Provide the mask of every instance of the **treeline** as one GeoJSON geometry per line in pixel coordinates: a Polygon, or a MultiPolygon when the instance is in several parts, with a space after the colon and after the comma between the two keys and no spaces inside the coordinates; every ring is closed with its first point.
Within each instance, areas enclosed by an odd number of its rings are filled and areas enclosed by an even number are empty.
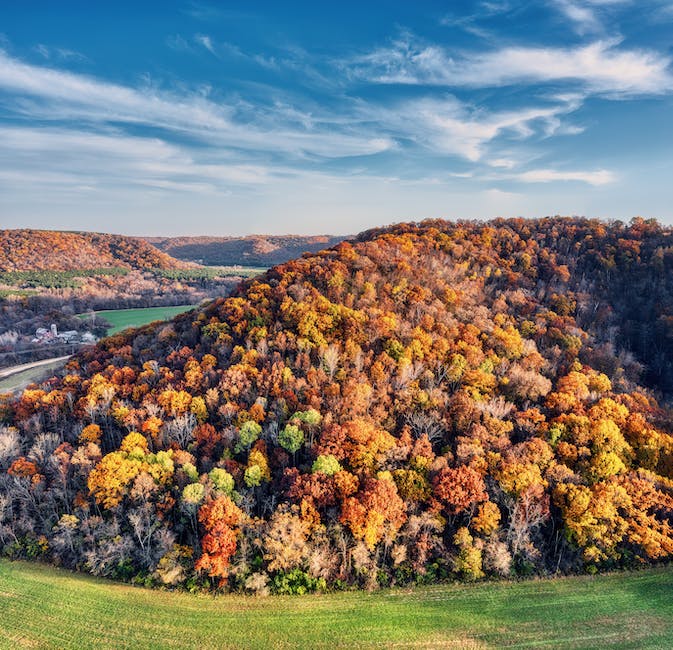
{"type": "Polygon", "coordinates": [[[53,270],[27,271],[16,271],[0,272],[0,285],[5,285],[9,287],[28,288],[76,288],[81,286],[81,278],[89,278],[99,276],[114,276],[118,277],[125,276],[129,273],[129,269],[121,267],[112,267],[108,268],[100,268],[62,271],[53,270]]]}
{"type": "MultiPolygon", "coordinates": [[[[59,271],[55,270],[33,271],[16,271],[0,272],[0,286],[4,285],[8,288],[3,291],[5,296],[12,295],[12,288],[22,289],[35,288],[47,289],[82,288],[84,278],[96,278],[100,276],[123,277],[130,275],[130,269],[122,267],[101,268],[59,271]]],[[[146,269],[142,275],[146,278],[153,276],[159,280],[163,279],[196,283],[203,287],[208,286],[214,280],[238,279],[252,277],[261,273],[266,269],[250,267],[201,267],[185,269],[146,269]]],[[[16,291],[14,295],[21,295],[21,291],[16,291]]]]}
{"type": "Polygon", "coordinates": [[[39,558],[97,574],[154,584],[228,588],[262,594],[428,582],[451,577],[460,579],[600,570],[668,560],[673,554],[673,424],[665,393],[656,401],[654,390],[665,387],[671,356],[668,326],[673,297],[662,280],[652,296],[647,283],[669,263],[667,228],[639,219],[628,224],[552,218],[483,223],[430,221],[373,231],[322,253],[286,263],[240,285],[233,295],[166,323],[111,337],[70,361],[62,375],[2,402],[0,446],[0,542],[6,555],[39,558]]]}

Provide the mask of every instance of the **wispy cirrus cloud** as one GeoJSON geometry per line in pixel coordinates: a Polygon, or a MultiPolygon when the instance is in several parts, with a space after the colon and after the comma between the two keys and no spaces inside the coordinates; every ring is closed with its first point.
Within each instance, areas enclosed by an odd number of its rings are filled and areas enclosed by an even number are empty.
{"type": "Polygon", "coordinates": [[[67,71],[28,64],[9,56],[0,49],[0,88],[19,97],[11,106],[18,112],[41,113],[48,119],[50,114],[59,118],[80,118],[103,121],[118,121],[130,123],[148,123],[176,130],[205,131],[209,129],[225,129],[231,127],[231,108],[213,105],[206,99],[197,96],[183,97],[164,95],[151,88],[137,89],[67,71]],[[37,101],[21,102],[21,97],[29,97],[37,101]]]}
{"type": "Polygon", "coordinates": [[[590,5],[571,0],[557,0],[554,4],[563,15],[573,23],[577,32],[583,34],[602,31],[602,24],[592,7],[590,5]]]}
{"type": "Polygon", "coordinates": [[[514,179],[527,183],[546,183],[558,181],[575,181],[585,183],[594,186],[600,186],[613,183],[617,180],[617,176],[614,172],[603,169],[591,171],[565,171],[550,169],[534,169],[515,175],[514,179]]]}
{"type": "Polygon", "coordinates": [[[481,2],[477,3],[477,11],[471,12],[464,14],[449,13],[440,18],[439,22],[440,26],[455,28],[459,29],[479,38],[488,39],[493,37],[492,31],[482,26],[483,21],[494,17],[509,13],[513,10],[512,3],[507,0],[497,2],[485,0],[481,2]]]}
{"type": "Polygon", "coordinates": [[[517,166],[517,162],[510,158],[495,158],[487,161],[487,164],[492,167],[502,169],[511,169],[517,166]]]}
{"type": "Polygon", "coordinates": [[[57,47],[50,47],[41,43],[36,45],[33,49],[45,59],[49,60],[54,59],[62,61],[88,61],[88,57],[80,53],[70,49],[57,47]]]}
{"type": "Polygon", "coordinates": [[[72,187],[118,187],[141,185],[157,188],[201,191],[224,192],[231,186],[262,185],[269,182],[275,175],[267,166],[240,163],[232,156],[215,156],[210,152],[185,148],[157,138],[129,136],[121,132],[94,133],[66,128],[32,128],[31,127],[0,127],[0,140],[4,143],[0,155],[0,169],[11,172],[10,176],[0,174],[0,181],[29,182],[31,178],[52,183],[62,183],[64,191],[71,191],[72,187]],[[54,158],[59,160],[59,173],[55,176],[50,172],[54,158]]]}
{"type": "Polygon", "coordinates": [[[216,53],[215,47],[212,40],[210,36],[202,34],[196,34],[194,38],[198,43],[208,51],[215,56],[217,56],[217,51],[216,53]]]}
{"type": "Polygon", "coordinates": [[[191,1],[183,11],[186,14],[198,20],[208,22],[222,18],[224,14],[224,10],[218,6],[208,3],[191,1]]]}
{"type": "Polygon", "coordinates": [[[516,140],[524,140],[534,136],[549,137],[562,128],[562,118],[578,109],[583,101],[580,95],[566,95],[547,105],[525,106],[515,110],[491,111],[462,102],[452,96],[448,95],[440,98],[425,98],[407,101],[384,110],[369,105],[366,110],[378,112],[378,117],[396,140],[410,139],[426,149],[440,153],[454,155],[472,162],[478,162],[487,154],[490,144],[501,136],[516,140]]]}
{"type": "Polygon", "coordinates": [[[165,44],[172,50],[179,52],[186,52],[191,50],[192,48],[189,42],[180,34],[171,34],[165,37],[165,44]]]}
{"type": "Polygon", "coordinates": [[[149,86],[138,88],[112,83],[72,72],[28,64],[9,56],[0,49],[0,88],[13,95],[11,110],[17,114],[41,120],[82,120],[94,124],[110,124],[143,125],[188,136],[204,145],[234,147],[251,152],[280,152],[291,157],[318,156],[328,158],[370,155],[392,148],[395,142],[383,136],[375,136],[357,124],[342,125],[341,120],[333,120],[327,115],[320,121],[322,128],[312,130],[305,124],[287,121],[282,112],[275,112],[274,106],[251,110],[239,102],[216,101],[198,92],[168,92],[149,86]]]}
{"type": "MultiPolygon", "coordinates": [[[[225,41],[216,41],[211,36],[202,34],[195,34],[193,40],[199,47],[204,49],[217,58],[231,57],[253,63],[261,67],[269,69],[277,69],[281,67],[292,68],[297,67],[297,62],[288,57],[281,60],[274,56],[246,52],[236,44],[225,41]]],[[[194,51],[194,48],[185,39],[178,35],[171,38],[168,43],[173,49],[185,51],[194,51]]]]}
{"type": "MultiPolygon", "coordinates": [[[[261,185],[276,175],[270,171],[271,157],[282,156],[272,164],[283,175],[306,172],[308,156],[335,160],[417,147],[437,155],[454,156],[470,163],[512,170],[520,164],[499,154],[498,140],[510,142],[549,137],[563,129],[580,131],[563,120],[582,105],[583,95],[574,93],[559,94],[533,105],[510,110],[493,111],[466,103],[451,95],[406,100],[390,106],[355,99],[339,112],[302,108],[280,100],[264,106],[214,101],[207,93],[167,91],[148,86],[130,87],[71,72],[25,63],[0,51],[0,88],[13,97],[11,111],[26,118],[66,123],[69,127],[7,128],[0,132],[7,155],[39,170],[42,161],[58,158],[71,175],[79,175],[81,187],[96,186],[94,169],[109,183],[117,180],[159,188],[202,189],[201,180],[218,192],[232,185],[261,185]],[[135,125],[158,130],[158,137],[140,136],[130,131],[135,125]]],[[[519,179],[528,182],[582,180],[595,186],[606,176],[579,176],[525,172],[519,179]]],[[[473,170],[457,170],[464,177],[473,177],[473,170]]]]}
{"type": "Polygon", "coordinates": [[[632,96],[670,93],[673,89],[673,76],[669,70],[671,58],[660,53],[644,49],[628,49],[620,47],[617,39],[598,40],[592,43],[571,47],[553,47],[513,46],[482,52],[453,53],[441,46],[420,44],[412,38],[404,37],[387,47],[379,48],[351,60],[345,65],[351,74],[377,84],[400,84],[472,88],[497,87],[520,84],[564,82],[572,83],[588,92],[611,96],[632,96]]]}
{"type": "Polygon", "coordinates": [[[327,160],[375,154],[395,147],[394,140],[382,133],[376,133],[359,122],[324,113],[314,115],[277,100],[265,106],[249,105],[238,100],[216,101],[206,93],[175,88],[169,91],[145,84],[132,87],[65,70],[26,63],[0,50],[0,106],[16,119],[43,123],[40,127],[10,126],[0,127],[0,171],[11,172],[11,178],[0,173],[0,183],[18,186],[43,183],[56,192],[91,191],[102,188],[143,186],[160,191],[226,192],[232,187],[263,186],[280,177],[296,175],[318,158],[327,160]],[[59,161],[59,174],[52,173],[54,159],[59,161]]]}
{"type": "MultiPolygon", "coordinates": [[[[583,130],[574,117],[591,95],[612,99],[630,99],[673,92],[670,56],[653,50],[629,47],[616,39],[601,38],[579,45],[506,45],[473,52],[424,42],[407,33],[387,46],[337,61],[300,50],[268,50],[258,55],[218,38],[212,25],[201,25],[202,32],[171,36],[165,44],[203,61],[212,56],[294,74],[311,90],[290,92],[261,84],[248,96],[205,87],[116,82],[64,69],[68,55],[46,45],[36,46],[45,63],[31,64],[0,49],[0,106],[10,118],[50,125],[30,128],[14,125],[1,129],[0,184],[30,184],[31,173],[58,191],[92,192],[102,188],[136,187],[159,192],[224,194],[235,188],[277,187],[281,179],[330,178],[330,187],[337,187],[341,178],[385,175],[373,166],[352,160],[381,153],[411,170],[395,182],[440,184],[461,179],[468,183],[511,181],[533,184],[575,182],[598,188],[615,181],[618,175],[612,170],[574,168],[569,160],[533,164],[539,156],[522,148],[562,134],[580,134],[583,130]],[[489,89],[490,97],[486,101],[470,98],[470,91],[489,89]],[[442,175],[428,163],[413,165],[426,156],[442,167],[442,175]],[[397,85],[416,86],[397,94],[385,94],[397,85]],[[509,101],[490,101],[504,87],[509,101]],[[59,160],[59,173],[54,173],[53,161],[59,160]]],[[[628,0],[558,0],[555,10],[573,23],[578,32],[599,34],[603,11],[628,0]]],[[[481,29],[476,18],[456,19],[452,25],[476,33],[481,29]]],[[[484,3],[492,16],[512,11],[510,3],[484,3]]],[[[202,19],[210,12],[206,5],[194,8],[202,19]]]]}
{"type": "Polygon", "coordinates": [[[569,20],[578,34],[583,35],[603,32],[606,28],[605,21],[609,19],[615,12],[632,3],[633,0],[556,0],[550,5],[557,9],[565,18],[569,20]]]}

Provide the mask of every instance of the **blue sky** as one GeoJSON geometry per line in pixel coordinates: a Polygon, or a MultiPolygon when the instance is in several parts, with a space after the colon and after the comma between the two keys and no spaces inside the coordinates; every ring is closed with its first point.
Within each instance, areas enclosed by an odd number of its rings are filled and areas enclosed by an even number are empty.
{"type": "Polygon", "coordinates": [[[553,0],[545,2],[495,0],[468,2],[213,3],[165,0],[159,3],[33,2],[0,3],[0,226],[73,229],[142,234],[352,233],[373,226],[428,217],[467,218],[572,214],[627,220],[639,214],[673,224],[673,0],[553,0]]]}

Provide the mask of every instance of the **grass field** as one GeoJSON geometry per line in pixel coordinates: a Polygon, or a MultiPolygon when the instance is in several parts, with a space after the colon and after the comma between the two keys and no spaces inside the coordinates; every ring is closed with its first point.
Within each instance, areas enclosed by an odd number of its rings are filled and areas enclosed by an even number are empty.
{"type": "Polygon", "coordinates": [[[269,267],[243,266],[216,266],[207,268],[217,268],[223,275],[228,276],[248,278],[257,276],[267,271],[269,267]]]}
{"type": "Polygon", "coordinates": [[[156,270],[155,273],[160,276],[174,279],[185,280],[191,280],[205,278],[213,278],[236,277],[247,278],[254,277],[268,270],[268,267],[232,265],[226,266],[208,265],[195,269],[180,269],[156,270]]]}
{"type": "Polygon", "coordinates": [[[446,585],[371,593],[356,592],[292,597],[256,597],[195,595],[148,590],[82,576],[39,565],[0,560],[0,648],[246,648],[477,648],[673,648],[673,567],[632,573],[523,582],[468,585],[446,585]]]}
{"type": "MultiPolygon", "coordinates": [[[[97,316],[103,318],[112,325],[106,334],[111,335],[130,327],[137,327],[158,320],[168,320],[179,314],[194,308],[196,305],[184,305],[182,306],[156,307],[132,309],[106,310],[95,312],[97,316]]],[[[89,314],[79,314],[80,318],[87,319],[89,314]]]]}

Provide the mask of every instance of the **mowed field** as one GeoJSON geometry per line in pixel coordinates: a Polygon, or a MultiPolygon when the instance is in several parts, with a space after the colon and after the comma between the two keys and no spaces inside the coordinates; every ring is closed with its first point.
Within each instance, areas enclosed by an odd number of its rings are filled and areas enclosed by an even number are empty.
{"type": "MultiPolygon", "coordinates": [[[[103,318],[112,325],[106,334],[111,335],[121,331],[129,327],[138,327],[157,320],[168,320],[179,314],[190,310],[196,307],[196,305],[184,305],[182,306],[156,307],[131,309],[105,310],[95,312],[97,316],[103,318]]],[[[81,314],[81,318],[88,318],[89,314],[81,314]]]]}
{"type": "Polygon", "coordinates": [[[10,648],[330,648],[673,648],[673,567],[629,573],[541,580],[513,583],[456,584],[369,593],[355,592],[288,597],[217,596],[149,590],[100,580],[34,564],[0,560],[0,648],[10,648]]]}

